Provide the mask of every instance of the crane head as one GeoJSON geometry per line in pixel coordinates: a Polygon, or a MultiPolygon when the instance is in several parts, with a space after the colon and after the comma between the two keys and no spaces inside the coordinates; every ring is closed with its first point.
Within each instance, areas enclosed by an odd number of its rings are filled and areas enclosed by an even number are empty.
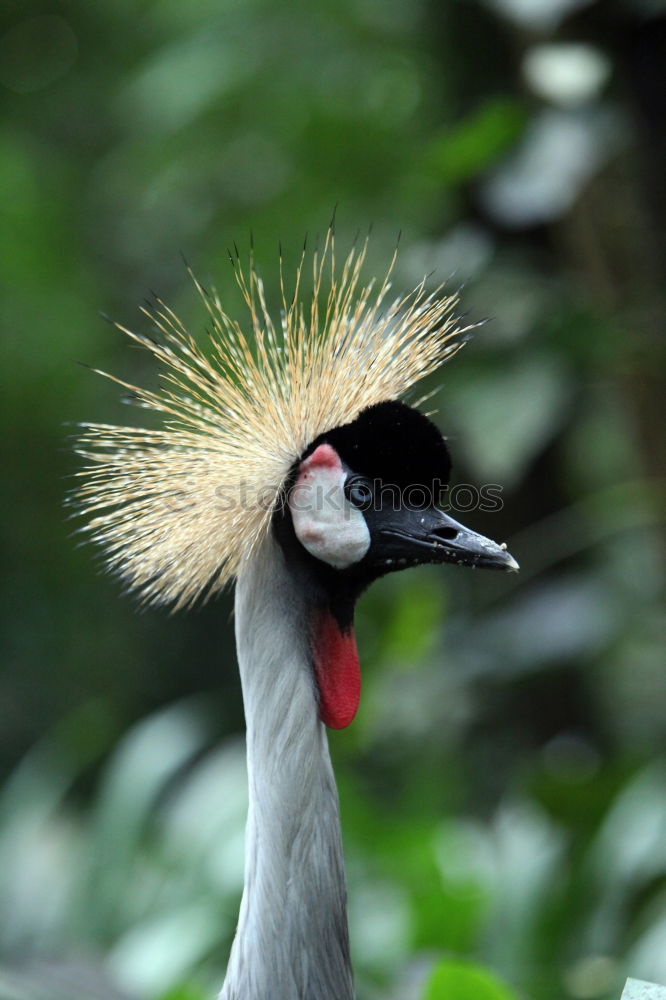
{"type": "Polygon", "coordinates": [[[458,565],[517,571],[518,564],[504,547],[458,523],[441,509],[440,503],[449,479],[451,464],[447,446],[438,428],[423,414],[401,402],[391,401],[368,407],[354,421],[319,436],[295,467],[288,489],[288,506],[295,535],[306,553],[351,580],[367,583],[382,574],[422,563],[454,563],[458,565]]]}
{"type": "Polygon", "coordinates": [[[301,558],[326,579],[361,588],[385,573],[424,563],[454,563],[458,565],[515,571],[519,566],[505,547],[461,525],[441,509],[440,503],[449,479],[451,464],[447,446],[438,428],[425,415],[401,402],[391,401],[368,407],[354,421],[318,436],[292,471],[280,509],[286,504],[295,539],[301,549],[301,558]]]}
{"type": "Polygon", "coordinates": [[[293,466],[273,517],[273,528],[310,609],[312,654],[319,695],[321,719],[333,728],[343,728],[354,718],[360,698],[360,673],[353,633],[353,615],[356,598],[374,579],[390,572],[424,563],[453,563],[458,565],[516,571],[518,564],[503,546],[461,525],[441,509],[440,500],[449,478],[451,464],[446,444],[437,427],[423,414],[401,402],[388,401],[368,407],[353,421],[320,435],[293,466]]]}

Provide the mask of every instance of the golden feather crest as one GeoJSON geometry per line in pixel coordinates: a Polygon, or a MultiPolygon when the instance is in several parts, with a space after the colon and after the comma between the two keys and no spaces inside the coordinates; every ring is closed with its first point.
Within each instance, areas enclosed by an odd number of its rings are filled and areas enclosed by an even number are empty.
{"type": "Polygon", "coordinates": [[[85,423],[76,449],[86,460],[74,498],[88,522],[82,530],[106,550],[108,564],[146,601],[184,607],[230,583],[266,531],[282,485],[292,465],[319,434],[353,420],[367,406],[399,397],[458,350],[463,332],[456,324],[457,294],[443,296],[441,287],[428,294],[424,280],[408,295],[387,301],[395,253],[382,283],[360,281],[368,241],[351,251],[340,268],[336,268],[334,238],[329,230],[322,253],[313,255],[313,289],[306,306],[300,299],[306,251],[297,267],[293,295],[287,297],[280,263],[282,321],[278,328],[271,319],[261,279],[251,258],[247,274],[238,258],[232,262],[248,314],[249,332],[226,313],[216,292],[208,293],[193,276],[210,324],[210,350],[206,353],[173,312],[160,300],[146,312],[161,333],[158,341],[115,325],[158,359],[162,386],[155,392],[133,386],[108,373],[98,372],[130,391],[137,403],[162,415],[160,430],[85,423]]]}

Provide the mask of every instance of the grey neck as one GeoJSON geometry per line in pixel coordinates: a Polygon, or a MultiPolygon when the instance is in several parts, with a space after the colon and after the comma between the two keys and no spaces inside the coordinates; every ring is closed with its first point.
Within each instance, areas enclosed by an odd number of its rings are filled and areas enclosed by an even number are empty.
{"type": "Polygon", "coordinates": [[[236,638],[246,717],[249,803],[246,837],[245,882],[238,927],[220,1000],[353,1000],[346,911],[346,891],[339,821],[338,797],[329,754],[326,731],[319,718],[308,643],[308,614],[305,596],[296,590],[279,547],[270,536],[239,576],[236,592],[236,638]]]}

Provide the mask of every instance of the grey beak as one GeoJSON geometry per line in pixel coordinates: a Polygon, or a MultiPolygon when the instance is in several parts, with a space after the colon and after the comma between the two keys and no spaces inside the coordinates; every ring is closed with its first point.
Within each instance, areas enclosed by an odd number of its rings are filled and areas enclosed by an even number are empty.
{"type": "Polygon", "coordinates": [[[499,544],[486,537],[467,528],[437,508],[432,507],[424,509],[402,509],[380,528],[382,557],[394,560],[406,560],[409,564],[446,562],[466,566],[518,572],[519,565],[507,550],[506,544],[499,544]]]}

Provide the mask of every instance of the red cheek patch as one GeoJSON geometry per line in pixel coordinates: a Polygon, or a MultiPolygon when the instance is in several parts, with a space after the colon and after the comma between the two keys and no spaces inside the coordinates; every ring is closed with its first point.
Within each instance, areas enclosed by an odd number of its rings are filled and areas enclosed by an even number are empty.
{"type": "Polygon", "coordinates": [[[331,729],[342,729],[349,725],[357,712],[360,699],[360,668],[353,627],[343,633],[333,615],[327,611],[315,611],[313,619],[312,645],[315,673],[319,694],[319,712],[321,720],[331,729]]]}
{"type": "Polygon", "coordinates": [[[309,456],[301,463],[300,468],[301,473],[316,469],[320,469],[325,468],[334,470],[342,468],[340,459],[336,452],[331,445],[325,443],[318,446],[313,453],[309,456]]]}

